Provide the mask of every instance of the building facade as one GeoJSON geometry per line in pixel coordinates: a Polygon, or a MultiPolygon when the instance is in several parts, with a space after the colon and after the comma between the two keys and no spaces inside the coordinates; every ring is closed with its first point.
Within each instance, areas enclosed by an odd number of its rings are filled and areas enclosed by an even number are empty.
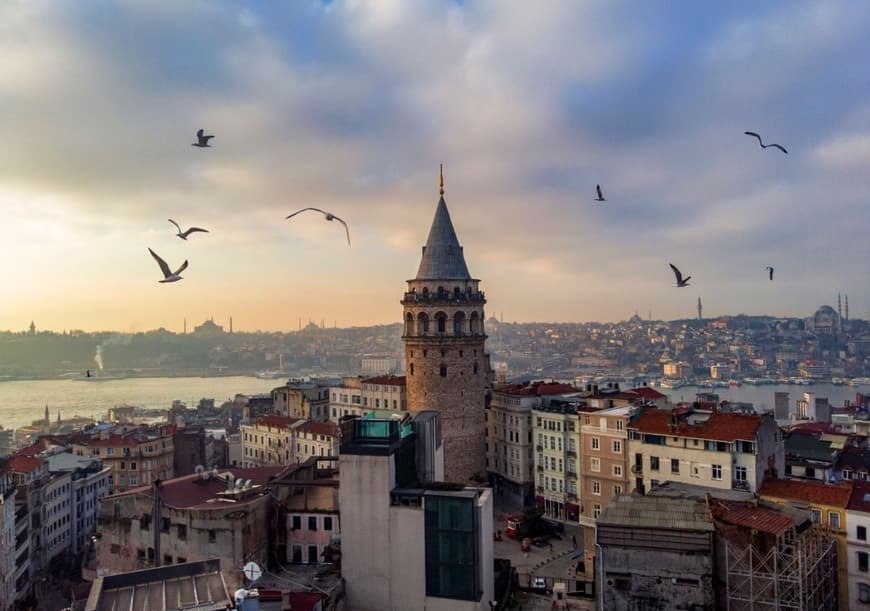
{"type": "Polygon", "coordinates": [[[862,481],[854,483],[851,497],[846,510],[846,517],[847,533],[846,538],[848,575],[849,609],[870,609],[870,539],[868,535],[870,531],[870,483],[862,481]]]}
{"type": "Polygon", "coordinates": [[[110,492],[111,467],[103,467],[102,461],[76,456],[69,452],[63,452],[48,457],[49,468],[52,473],[69,473],[71,482],[70,489],[70,551],[76,555],[86,549],[90,536],[94,534],[99,507],[99,500],[110,492]]]}
{"type": "Polygon", "coordinates": [[[242,586],[242,575],[239,568],[251,560],[265,567],[267,558],[269,513],[272,498],[266,486],[270,478],[278,476],[285,470],[281,466],[254,469],[229,469],[215,474],[209,471],[168,480],[156,485],[141,487],[102,498],[98,522],[97,565],[99,574],[106,576],[146,568],[219,558],[231,588],[242,586]]]}
{"type": "Polygon", "coordinates": [[[0,609],[7,609],[11,607],[16,597],[15,579],[16,575],[16,521],[15,517],[16,511],[15,497],[16,491],[7,461],[3,460],[0,464],[0,609]]]}
{"type": "Polygon", "coordinates": [[[174,474],[174,447],[173,440],[174,426],[169,427],[139,428],[118,432],[106,430],[92,437],[83,436],[76,439],[72,445],[73,453],[79,456],[98,458],[106,466],[111,468],[111,492],[115,494],[136,487],[149,484],[159,479],[164,480],[172,478],[174,474]]]}
{"type": "Polygon", "coordinates": [[[486,430],[485,413],[486,391],[489,380],[489,360],[485,350],[484,313],[485,297],[479,286],[480,281],[470,275],[444,199],[442,191],[416,277],[407,281],[407,289],[402,300],[408,407],[411,412],[433,410],[441,412],[445,460],[445,473],[448,481],[465,482],[486,477],[486,430]]]}
{"type": "Polygon", "coordinates": [[[340,435],[340,428],[332,422],[318,422],[277,415],[262,417],[252,423],[240,425],[242,461],[243,467],[282,466],[300,463],[312,457],[324,457],[337,455],[340,435]]]}
{"type": "Polygon", "coordinates": [[[555,396],[576,391],[571,385],[540,382],[522,384],[504,385],[494,388],[486,413],[487,433],[487,469],[498,496],[505,497],[512,505],[524,506],[532,503],[535,489],[534,458],[534,423],[532,411],[541,405],[543,397],[555,396]]]}
{"type": "Polygon", "coordinates": [[[343,378],[341,386],[330,387],[329,420],[337,424],[344,418],[364,415],[374,410],[384,410],[403,411],[407,410],[406,380],[405,376],[386,375],[372,378],[364,378],[352,377],[343,378]]]}
{"type": "Polygon", "coordinates": [[[665,480],[715,488],[757,491],[767,477],[782,475],[785,471],[784,442],[782,432],[771,415],[750,415],[688,408],[678,411],[645,408],[629,423],[629,458],[634,480],[634,488],[645,492],[665,480]]]}
{"type": "Polygon", "coordinates": [[[417,472],[420,465],[439,457],[438,439],[410,424],[394,420],[354,419],[344,424],[339,469],[341,483],[339,489],[342,525],[342,574],[347,588],[348,608],[364,611],[427,609],[437,611],[488,611],[494,592],[492,498],[491,489],[468,487],[458,484],[433,483],[423,474],[417,472]]]}
{"type": "Polygon", "coordinates": [[[274,415],[321,421],[327,421],[329,417],[329,400],[330,394],[328,385],[317,380],[306,381],[294,380],[283,386],[273,389],[272,394],[274,415]]]}

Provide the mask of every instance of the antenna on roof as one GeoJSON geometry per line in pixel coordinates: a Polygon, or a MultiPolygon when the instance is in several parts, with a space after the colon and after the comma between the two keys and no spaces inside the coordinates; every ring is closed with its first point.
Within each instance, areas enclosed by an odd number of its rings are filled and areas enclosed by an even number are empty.
{"type": "Polygon", "coordinates": [[[256,582],[263,574],[262,570],[258,564],[254,562],[249,562],[243,566],[243,573],[246,579],[252,582],[256,582]]]}

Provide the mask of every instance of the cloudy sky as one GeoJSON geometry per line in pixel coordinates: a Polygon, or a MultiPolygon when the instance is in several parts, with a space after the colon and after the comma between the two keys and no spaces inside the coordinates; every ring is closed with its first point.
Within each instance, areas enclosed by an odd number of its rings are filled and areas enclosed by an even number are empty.
{"type": "Polygon", "coordinates": [[[404,281],[414,275],[437,201],[438,163],[445,163],[446,198],[472,274],[482,279],[490,313],[521,321],[623,320],[636,311],[659,318],[693,317],[699,294],[709,315],[746,313],[805,316],[846,291],[853,317],[870,317],[870,114],[870,4],[863,2],[671,2],[450,0],[134,1],[53,2],[46,0],[6,0],[0,4],[0,256],[0,328],[23,329],[33,318],[40,328],[141,330],[233,316],[236,329],[295,329],[299,317],[347,326],[399,321],[404,281]],[[348,249],[340,227],[312,215],[284,221],[284,216],[303,206],[319,206],[347,218],[354,245],[348,249]],[[174,264],[191,260],[183,282],[164,286],[147,246],[174,264]],[[211,229],[185,242],[174,237],[168,218],[211,229]],[[744,132],[752,129],[790,151],[761,150],[744,132]],[[692,287],[676,290],[668,261],[693,276],[692,287]],[[200,126],[217,135],[210,150],[190,147],[200,126]],[[602,183],[608,203],[593,203],[595,183],[602,183]],[[765,265],[776,267],[775,282],[767,281],[765,265]]]}

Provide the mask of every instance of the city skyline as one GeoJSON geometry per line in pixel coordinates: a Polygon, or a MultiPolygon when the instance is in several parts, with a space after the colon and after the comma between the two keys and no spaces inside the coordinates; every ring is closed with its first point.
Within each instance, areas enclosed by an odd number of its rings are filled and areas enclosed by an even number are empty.
{"type": "Polygon", "coordinates": [[[870,7],[809,2],[679,8],[598,2],[530,4],[432,2],[301,2],[286,6],[105,2],[90,6],[13,2],[0,7],[4,115],[0,122],[0,201],[8,214],[0,230],[0,256],[6,265],[0,329],[24,330],[33,318],[39,328],[138,331],[233,317],[236,330],[296,330],[300,318],[355,327],[401,322],[403,283],[414,275],[438,199],[438,163],[445,163],[445,196],[470,271],[487,294],[489,313],[513,321],[618,321],[651,311],[657,319],[695,318],[698,299],[703,297],[705,318],[739,314],[807,317],[841,293],[851,296],[851,318],[868,318],[866,165],[870,158],[870,109],[856,59],[866,52],[870,7]],[[313,216],[284,221],[284,216],[304,206],[322,207],[349,221],[354,247],[347,248],[341,227],[313,216]],[[190,259],[184,281],[163,287],[148,246],[174,264],[190,259]],[[166,218],[211,231],[178,241],[166,218]],[[675,290],[668,261],[694,277],[689,289],[675,290]],[[762,150],[743,131],[753,130],[790,151],[762,150]],[[209,150],[190,147],[200,126],[216,136],[209,150]],[[598,182],[609,201],[593,202],[598,182]],[[766,265],[776,267],[776,280],[768,281],[766,265]]]}

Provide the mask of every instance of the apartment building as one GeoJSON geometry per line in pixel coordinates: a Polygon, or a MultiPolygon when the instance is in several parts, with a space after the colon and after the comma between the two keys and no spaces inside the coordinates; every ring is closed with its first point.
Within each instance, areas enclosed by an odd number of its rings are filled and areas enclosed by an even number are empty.
{"type": "Polygon", "coordinates": [[[585,554],[577,570],[578,580],[584,582],[587,591],[591,593],[594,576],[593,572],[595,553],[596,527],[598,518],[614,498],[631,490],[628,439],[628,428],[631,417],[642,408],[629,405],[599,409],[588,407],[579,410],[579,430],[578,445],[580,453],[579,468],[580,502],[579,522],[583,529],[585,554]]]}
{"type": "Polygon", "coordinates": [[[265,568],[267,559],[269,514],[272,501],[267,485],[271,478],[280,476],[285,470],[282,466],[252,469],[230,468],[219,472],[207,471],[161,482],[159,486],[144,486],[101,498],[98,522],[97,566],[103,575],[113,575],[146,568],[219,558],[230,589],[239,588],[243,580],[240,567],[252,560],[265,568]]]}
{"type": "Polygon", "coordinates": [[[94,532],[96,525],[96,518],[99,511],[99,500],[110,492],[111,467],[103,466],[102,461],[74,455],[70,452],[62,452],[47,457],[50,473],[68,473],[70,477],[70,509],[69,513],[70,535],[70,551],[77,555],[87,548],[88,539],[94,532]]]}
{"type": "Polygon", "coordinates": [[[535,504],[542,509],[545,516],[551,519],[576,523],[579,517],[579,463],[578,459],[579,433],[578,407],[583,403],[579,400],[552,400],[544,402],[532,410],[533,434],[536,443],[534,459],[536,475],[535,504]]]}
{"type": "Polygon", "coordinates": [[[870,483],[863,481],[856,481],[853,485],[852,493],[846,509],[846,532],[849,602],[849,609],[870,609],[870,539],[868,535],[870,531],[870,483]]]}
{"type": "Polygon", "coordinates": [[[533,420],[532,411],[541,405],[545,397],[553,397],[576,392],[573,386],[546,382],[523,383],[495,387],[486,415],[487,427],[487,470],[496,492],[514,505],[523,506],[531,504],[534,491],[533,420]]]}
{"type": "Polygon", "coordinates": [[[639,412],[628,425],[629,462],[634,479],[634,487],[643,493],[665,480],[715,488],[757,491],[766,478],[784,474],[785,466],[783,434],[771,415],[752,415],[703,410],[690,407],[671,411],[647,408],[639,412]]]}
{"type": "Polygon", "coordinates": [[[847,537],[847,508],[852,495],[854,481],[837,484],[827,484],[807,481],[767,478],[758,491],[759,498],[778,503],[794,503],[807,508],[811,511],[813,522],[837,540],[838,574],[838,593],[839,609],[845,611],[851,608],[849,604],[849,575],[847,537]]]}
{"type": "Polygon", "coordinates": [[[362,416],[374,410],[407,411],[406,388],[406,376],[385,375],[371,378],[351,377],[343,378],[341,386],[334,386],[330,388],[329,410],[329,420],[337,424],[344,418],[356,416],[362,416]]]}
{"type": "Polygon", "coordinates": [[[330,384],[323,380],[312,380],[308,381],[292,380],[285,385],[272,390],[273,407],[275,415],[320,421],[327,421],[329,417],[330,384]]]}
{"type": "Polygon", "coordinates": [[[16,508],[15,499],[16,491],[13,481],[12,474],[9,468],[8,460],[0,459],[0,609],[6,609],[11,608],[16,597],[15,579],[16,575],[16,508]]]}
{"type": "Polygon", "coordinates": [[[174,446],[173,442],[174,426],[163,427],[141,427],[130,429],[123,427],[103,430],[93,436],[81,435],[75,437],[72,444],[73,453],[78,456],[91,457],[101,460],[104,465],[111,468],[111,492],[115,494],[142,485],[147,485],[159,479],[164,480],[172,478],[174,474],[174,446]]]}
{"type": "Polygon", "coordinates": [[[283,466],[303,462],[311,457],[337,456],[340,434],[340,429],[336,424],[329,422],[318,422],[274,415],[262,417],[252,423],[240,425],[242,452],[242,465],[246,467],[273,466],[283,466]]]}

